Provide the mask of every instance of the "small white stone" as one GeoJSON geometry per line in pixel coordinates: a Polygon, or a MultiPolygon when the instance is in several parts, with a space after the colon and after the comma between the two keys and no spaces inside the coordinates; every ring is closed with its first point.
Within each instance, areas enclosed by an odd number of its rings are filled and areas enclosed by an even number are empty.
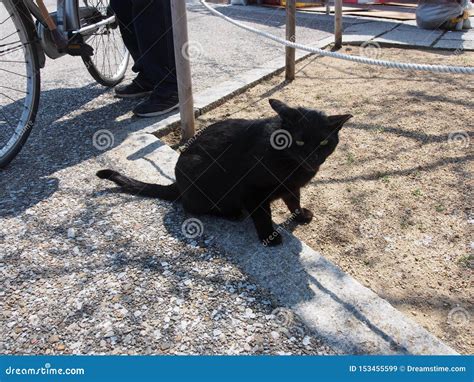
{"type": "Polygon", "coordinates": [[[115,336],[115,334],[112,330],[110,330],[108,331],[104,334],[105,339],[106,338],[110,338],[115,336]]]}
{"type": "Polygon", "coordinates": [[[75,229],[73,228],[69,228],[67,231],[67,235],[68,239],[74,239],[76,235],[75,234],[75,229]]]}
{"type": "Polygon", "coordinates": [[[271,336],[274,340],[278,340],[280,338],[280,334],[276,331],[272,331],[270,334],[271,336]]]}
{"type": "Polygon", "coordinates": [[[243,337],[245,335],[245,331],[243,329],[239,328],[238,330],[237,328],[236,334],[239,336],[243,337]]]}
{"type": "Polygon", "coordinates": [[[37,315],[33,315],[29,317],[29,323],[33,326],[35,327],[39,325],[40,323],[39,317],[37,315]]]}
{"type": "Polygon", "coordinates": [[[244,317],[249,318],[255,318],[256,316],[253,312],[253,310],[249,308],[246,308],[244,315],[244,317]]]}
{"type": "Polygon", "coordinates": [[[311,344],[311,338],[309,336],[305,336],[302,341],[302,344],[305,346],[307,346],[311,344]]]}

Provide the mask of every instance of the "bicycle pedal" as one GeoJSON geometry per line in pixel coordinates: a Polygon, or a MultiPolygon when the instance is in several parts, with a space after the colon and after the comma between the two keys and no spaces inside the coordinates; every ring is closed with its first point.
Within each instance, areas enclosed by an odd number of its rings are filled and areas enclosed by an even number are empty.
{"type": "Polygon", "coordinates": [[[72,56],[80,56],[84,57],[84,56],[88,57],[93,56],[94,52],[94,50],[90,45],[83,43],[69,43],[65,49],[66,53],[72,56]]]}

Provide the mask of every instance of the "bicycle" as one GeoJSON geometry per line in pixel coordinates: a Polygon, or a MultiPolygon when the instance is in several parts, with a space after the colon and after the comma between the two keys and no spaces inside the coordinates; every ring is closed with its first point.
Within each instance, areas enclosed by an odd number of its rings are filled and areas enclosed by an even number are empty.
{"type": "Polygon", "coordinates": [[[57,11],[49,13],[41,0],[37,6],[33,0],[0,0],[0,168],[4,167],[12,161],[24,145],[33,127],[38,109],[40,94],[40,70],[45,67],[46,56],[54,60],[67,55],[80,56],[92,77],[100,84],[107,87],[115,86],[123,80],[129,61],[129,54],[123,43],[115,16],[107,0],[57,0],[57,11]],[[13,77],[17,82],[12,83],[13,77]]]}

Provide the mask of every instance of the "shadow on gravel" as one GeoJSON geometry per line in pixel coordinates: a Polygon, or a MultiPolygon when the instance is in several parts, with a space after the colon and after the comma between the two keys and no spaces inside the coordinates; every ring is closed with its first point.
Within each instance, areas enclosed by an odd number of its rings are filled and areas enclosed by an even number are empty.
{"type": "MultiPolygon", "coordinates": [[[[114,99],[114,102],[100,103],[99,97],[107,96],[111,91],[97,85],[88,85],[81,88],[71,88],[48,90],[42,92],[39,110],[36,122],[31,134],[22,150],[7,168],[0,171],[0,217],[18,216],[26,209],[50,197],[58,188],[59,179],[50,175],[67,168],[99,156],[105,152],[121,144],[130,133],[143,129],[144,125],[131,123],[132,118],[128,115],[137,101],[114,99]],[[79,114],[76,110],[86,110],[79,114]]],[[[153,118],[147,123],[152,124],[160,120],[153,118]]]]}
{"type": "Polygon", "coordinates": [[[302,265],[298,256],[302,249],[301,242],[288,234],[284,234],[284,244],[276,247],[266,247],[261,244],[257,237],[252,221],[246,217],[241,221],[232,221],[209,216],[198,216],[187,214],[179,207],[175,211],[171,210],[164,217],[165,227],[169,234],[179,240],[188,243],[205,246],[206,240],[216,241],[219,248],[223,249],[227,259],[232,261],[250,277],[265,289],[271,290],[273,294],[279,298],[279,303],[286,306],[290,306],[299,302],[311,299],[314,295],[308,285],[308,277],[302,265]]]}
{"type": "MultiPolygon", "coordinates": [[[[407,349],[397,343],[396,339],[382,329],[357,307],[340,296],[340,291],[330,283],[322,282],[308,272],[323,265],[318,259],[308,259],[301,241],[291,235],[292,224],[280,225],[284,243],[275,247],[266,247],[261,244],[257,237],[252,221],[248,217],[238,222],[206,216],[195,216],[184,213],[180,207],[167,212],[164,218],[165,227],[169,234],[181,241],[206,248],[209,241],[214,241],[225,259],[233,263],[256,284],[273,295],[276,305],[291,308],[296,308],[306,304],[321,307],[321,312],[312,312],[316,321],[318,315],[324,316],[328,311],[326,305],[328,300],[337,306],[339,320],[357,321],[374,336],[387,343],[389,347],[398,353],[408,353],[407,349]],[[193,227],[189,226],[189,218],[194,218],[193,227]]],[[[347,333],[336,335],[332,331],[323,333],[313,326],[312,331],[321,336],[337,351],[344,353],[348,351],[355,354],[363,354],[367,352],[366,344],[361,343],[357,335],[352,336],[347,333]]],[[[325,270],[327,276],[329,272],[333,282],[346,276],[334,267],[325,270]]]]}

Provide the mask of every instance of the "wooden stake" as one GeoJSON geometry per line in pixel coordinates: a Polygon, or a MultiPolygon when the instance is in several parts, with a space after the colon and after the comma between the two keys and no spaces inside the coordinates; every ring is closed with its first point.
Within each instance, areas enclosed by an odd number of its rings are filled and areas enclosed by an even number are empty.
{"type": "Polygon", "coordinates": [[[190,63],[188,51],[189,44],[188,39],[188,34],[186,8],[186,0],[170,0],[173,26],[174,49],[178,84],[178,92],[180,107],[182,138],[182,143],[193,137],[195,133],[195,125],[193,99],[191,73],[190,63]]]}
{"type": "Polygon", "coordinates": [[[342,0],[335,0],[335,19],[334,23],[335,45],[335,49],[340,49],[342,46],[342,0]]]}
{"type": "MultiPolygon", "coordinates": [[[[295,42],[296,26],[296,0],[286,0],[286,39],[290,41],[295,42]]],[[[293,81],[295,77],[295,48],[285,47],[286,57],[286,74],[285,76],[287,81],[293,81]]]]}

